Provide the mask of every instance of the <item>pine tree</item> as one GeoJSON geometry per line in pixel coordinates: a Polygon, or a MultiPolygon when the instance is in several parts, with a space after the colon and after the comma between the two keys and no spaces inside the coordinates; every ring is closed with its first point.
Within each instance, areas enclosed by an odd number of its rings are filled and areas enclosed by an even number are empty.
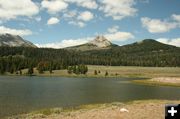
{"type": "Polygon", "coordinates": [[[97,70],[94,70],[94,75],[97,75],[97,70]]]}
{"type": "Polygon", "coordinates": [[[108,76],[108,72],[106,70],[105,75],[106,76],[108,76]]]}
{"type": "Polygon", "coordinates": [[[39,62],[37,68],[37,69],[40,74],[44,73],[44,63],[43,62],[39,62]]]}
{"type": "Polygon", "coordinates": [[[51,62],[49,68],[49,73],[52,74],[53,73],[52,64],[51,62]]]}
{"type": "Polygon", "coordinates": [[[0,60],[0,74],[4,74],[5,73],[5,69],[3,64],[3,60],[0,60]]]}
{"type": "Polygon", "coordinates": [[[85,70],[84,74],[86,74],[88,72],[88,68],[89,67],[85,66],[85,70]]]}
{"type": "Polygon", "coordinates": [[[22,75],[22,73],[21,68],[19,72],[20,72],[20,75],[22,75]]]}
{"type": "Polygon", "coordinates": [[[72,66],[69,66],[67,70],[68,74],[72,74],[72,66]]]}
{"type": "Polygon", "coordinates": [[[99,69],[98,73],[101,73],[99,69]]]}
{"type": "Polygon", "coordinates": [[[28,72],[27,74],[29,75],[32,75],[34,72],[32,64],[30,67],[29,65],[28,72]]]}

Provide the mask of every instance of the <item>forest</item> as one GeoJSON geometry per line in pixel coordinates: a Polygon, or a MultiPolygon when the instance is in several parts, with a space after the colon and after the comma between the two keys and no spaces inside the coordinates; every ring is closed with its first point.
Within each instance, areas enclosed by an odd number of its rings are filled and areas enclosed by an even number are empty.
{"type": "Polygon", "coordinates": [[[0,47],[0,73],[2,74],[6,72],[14,73],[19,72],[23,69],[28,68],[30,72],[28,73],[32,73],[31,69],[35,67],[39,70],[39,73],[43,73],[43,71],[49,71],[56,70],[67,69],[71,66],[86,65],[94,65],[117,66],[135,66],[158,67],[180,67],[180,48],[178,47],[167,45],[151,40],[146,40],[142,43],[136,43],[128,45],[115,47],[108,49],[97,50],[83,51],[72,50],[62,49],[38,48],[16,47],[0,47]]]}

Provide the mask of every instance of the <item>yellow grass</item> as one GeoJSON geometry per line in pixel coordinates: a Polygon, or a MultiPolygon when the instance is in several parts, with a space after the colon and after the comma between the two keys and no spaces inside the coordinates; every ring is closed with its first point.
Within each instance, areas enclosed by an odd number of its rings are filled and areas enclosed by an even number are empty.
{"type": "Polygon", "coordinates": [[[15,116],[8,119],[12,119],[58,119],[163,119],[165,116],[165,104],[179,104],[180,102],[180,101],[176,101],[158,100],[143,100],[139,101],[135,101],[126,103],[118,103],[104,104],[92,105],[82,106],[76,109],[65,110],[60,108],[61,109],[49,109],[40,111],[18,116],[15,116]],[[124,108],[128,110],[128,112],[123,112],[119,111],[123,108],[124,108]]]}
{"type": "MultiPolygon", "coordinates": [[[[105,77],[105,72],[107,71],[109,75],[106,77],[139,77],[146,78],[163,77],[180,77],[180,68],[178,67],[142,67],[124,66],[106,66],[88,65],[88,73],[85,75],[81,75],[69,74],[68,75],[67,70],[54,70],[52,74],[49,73],[49,71],[44,72],[43,74],[39,74],[35,67],[34,71],[34,75],[41,76],[56,76],[73,77],[105,77]],[[102,72],[97,74],[99,75],[94,75],[94,70],[95,70],[102,72]]],[[[21,72],[23,72],[23,76],[27,71],[27,69],[26,69],[21,72]]]]}

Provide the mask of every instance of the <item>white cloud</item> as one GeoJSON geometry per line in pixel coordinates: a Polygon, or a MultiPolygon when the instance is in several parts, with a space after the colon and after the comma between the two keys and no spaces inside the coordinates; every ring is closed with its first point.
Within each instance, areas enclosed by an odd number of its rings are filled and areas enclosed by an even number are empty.
{"type": "Polygon", "coordinates": [[[4,26],[0,26],[0,34],[4,34],[8,33],[14,35],[18,35],[22,36],[31,35],[32,33],[33,32],[28,29],[16,29],[8,28],[4,26]]]}
{"type": "Polygon", "coordinates": [[[73,11],[68,11],[63,14],[64,19],[65,18],[69,18],[67,19],[73,18],[77,16],[78,12],[77,10],[71,10],[73,11]]]}
{"type": "Polygon", "coordinates": [[[101,6],[99,9],[105,13],[105,16],[109,17],[109,16],[113,18],[115,20],[120,20],[126,17],[133,16],[136,14],[137,11],[138,10],[133,7],[135,3],[135,1],[133,0],[113,0],[113,3],[112,0],[102,0],[100,1],[102,5],[101,6]]]}
{"type": "Polygon", "coordinates": [[[113,41],[126,41],[126,40],[134,38],[134,35],[128,32],[124,32],[118,31],[117,32],[104,34],[104,35],[108,40],[113,41]]]}
{"type": "Polygon", "coordinates": [[[78,6],[83,7],[89,9],[97,9],[98,8],[98,4],[97,4],[96,0],[64,0],[70,3],[74,3],[78,6]]]}
{"type": "Polygon", "coordinates": [[[89,12],[90,11],[86,11],[81,13],[80,14],[77,19],[80,20],[85,21],[89,21],[93,19],[94,17],[93,13],[89,12]]]}
{"type": "Polygon", "coordinates": [[[172,19],[178,22],[180,22],[180,15],[173,14],[172,17],[172,19]]]}
{"type": "Polygon", "coordinates": [[[180,47],[180,38],[169,39],[167,38],[161,38],[157,39],[157,41],[167,44],[172,45],[179,47],[180,47]]]}
{"type": "Polygon", "coordinates": [[[110,33],[114,33],[118,31],[119,27],[120,26],[114,26],[108,29],[109,34],[110,33]]]}
{"type": "Polygon", "coordinates": [[[97,9],[98,6],[96,2],[97,1],[93,1],[89,0],[90,1],[86,0],[85,1],[79,4],[79,6],[80,6],[91,9],[97,9]]]}
{"type": "Polygon", "coordinates": [[[141,17],[141,20],[143,27],[147,29],[150,33],[162,33],[167,32],[177,27],[177,23],[176,22],[172,22],[162,21],[158,19],[151,19],[147,17],[143,17],[142,19],[141,17]]]}
{"type": "Polygon", "coordinates": [[[84,22],[78,21],[71,21],[67,23],[70,24],[77,26],[81,28],[85,27],[86,24],[84,22]]]}
{"type": "MultiPolygon", "coordinates": [[[[43,48],[41,47],[48,48],[63,48],[68,47],[75,46],[79,45],[84,44],[94,39],[94,37],[84,37],[86,38],[73,39],[69,39],[63,40],[59,42],[52,43],[42,44],[34,44],[37,46],[43,48]]],[[[108,34],[104,34],[104,35],[108,40],[113,41],[124,41],[135,37],[130,33],[128,32],[115,32],[117,33],[108,34]]]]}
{"type": "Polygon", "coordinates": [[[51,17],[47,22],[48,25],[53,25],[59,23],[60,20],[59,19],[55,17],[51,17]]]}
{"type": "Polygon", "coordinates": [[[33,2],[30,0],[12,0],[14,1],[10,0],[0,0],[0,20],[8,20],[15,19],[20,16],[24,16],[29,17],[33,16],[39,13],[39,9],[37,5],[33,2]]]}
{"type": "MultiPolygon", "coordinates": [[[[54,48],[62,48],[74,46],[83,44],[88,42],[94,39],[94,35],[93,37],[88,37],[76,39],[69,39],[63,40],[59,42],[52,43],[42,44],[37,44],[35,45],[39,47],[54,48]]],[[[105,36],[108,40],[113,41],[126,41],[126,40],[134,38],[134,35],[128,32],[115,31],[117,32],[109,33],[105,33],[101,35],[105,36]]],[[[116,27],[117,29],[117,26],[113,26],[116,27]]]]}
{"type": "Polygon", "coordinates": [[[48,13],[53,14],[55,14],[61,11],[66,9],[68,7],[68,3],[67,3],[63,0],[50,0],[52,1],[47,0],[43,0],[41,3],[42,8],[46,8],[48,12],[48,13]]]}
{"type": "Polygon", "coordinates": [[[40,47],[53,48],[57,48],[55,49],[59,48],[63,48],[73,46],[80,45],[86,43],[91,40],[93,39],[91,37],[87,37],[87,38],[73,39],[62,40],[62,41],[54,43],[40,44],[36,44],[36,46],[40,47]]]}
{"type": "Polygon", "coordinates": [[[41,16],[37,16],[36,18],[35,16],[35,20],[38,22],[40,22],[42,20],[41,16]]]}
{"type": "Polygon", "coordinates": [[[87,22],[93,19],[94,17],[93,13],[89,12],[90,11],[79,12],[76,10],[71,10],[73,11],[68,11],[64,13],[63,17],[64,17],[67,22],[68,20],[68,24],[74,25],[79,27],[82,28],[86,26],[86,22],[87,22]]]}

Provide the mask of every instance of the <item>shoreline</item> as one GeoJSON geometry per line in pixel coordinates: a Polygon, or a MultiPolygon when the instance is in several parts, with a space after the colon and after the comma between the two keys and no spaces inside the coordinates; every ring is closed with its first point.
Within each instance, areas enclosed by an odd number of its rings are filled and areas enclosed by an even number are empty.
{"type": "MultiPolygon", "coordinates": [[[[34,70],[33,76],[50,77],[67,77],[88,78],[109,78],[147,78],[166,77],[180,77],[180,67],[147,67],[129,66],[108,66],[92,65],[88,65],[88,70],[87,74],[83,75],[82,74],[78,75],[71,73],[73,74],[68,74],[67,70],[53,70],[53,73],[51,74],[50,75],[49,71],[44,71],[44,73],[43,74],[39,74],[38,70],[35,67],[34,70]],[[95,75],[94,70],[95,72],[95,70],[99,72],[95,75]],[[105,73],[108,72],[108,75],[105,76],[105,73]]],[[[11,74],[6,72],[3,76],[29,76],[25,73],[27,73],[27,69],[23,69],[22,71],[22,75],[18,74],[11,74]]]]}
{"type": "Polygon", "coordinates": [[[136,78],[149,79],[149,77],[141,76],[135,76],[127,75],[125,76],[126,75],[119,76],[121,75],[117,76],[100,76],[86,75],[73,75],[75,74],[71,75],[49,75],[45,74],[33,75],[21,75],[11,74],[13,75],[9,74],[11,75],[7,74],[2,74],[4,75],[0,75],[1,76],[5,76],[3,77],[7,76],[12,77],[14,76],[19,77],[57,77],[72,78],[136,78]]]}
{"type": "Polygon", "coordinates": [[[179,104],[180,102],[180,100],[135,100],[137,101],[132,101],[124,103],[118,102],[102,104],[98,104],[84,105],[79,106],[75,108],[67,109],[60,108],[46,109],[29,113],[27,114],[20,115],[4,118],[7,119],[22,119],[27,118],[27,119],[31,118],[36,119],[75,119],[101,119],[112,119],[110,118],[117,119],[122,118],[137,119],[141,118],[150,119],[160,119],[164,118],[165,110],[165,104],[179,104]],[[156,112],[158,113],[153,113],[156,112]]]}
{"type": "Polygon", "coordinates": [[[176,87],[180,87],[180,77],[157,77],[159,78],[154,78],[142,80],[133,80],[132,83],[135,83],[144,85],[159,86],[169,86],[176,87]]]}

